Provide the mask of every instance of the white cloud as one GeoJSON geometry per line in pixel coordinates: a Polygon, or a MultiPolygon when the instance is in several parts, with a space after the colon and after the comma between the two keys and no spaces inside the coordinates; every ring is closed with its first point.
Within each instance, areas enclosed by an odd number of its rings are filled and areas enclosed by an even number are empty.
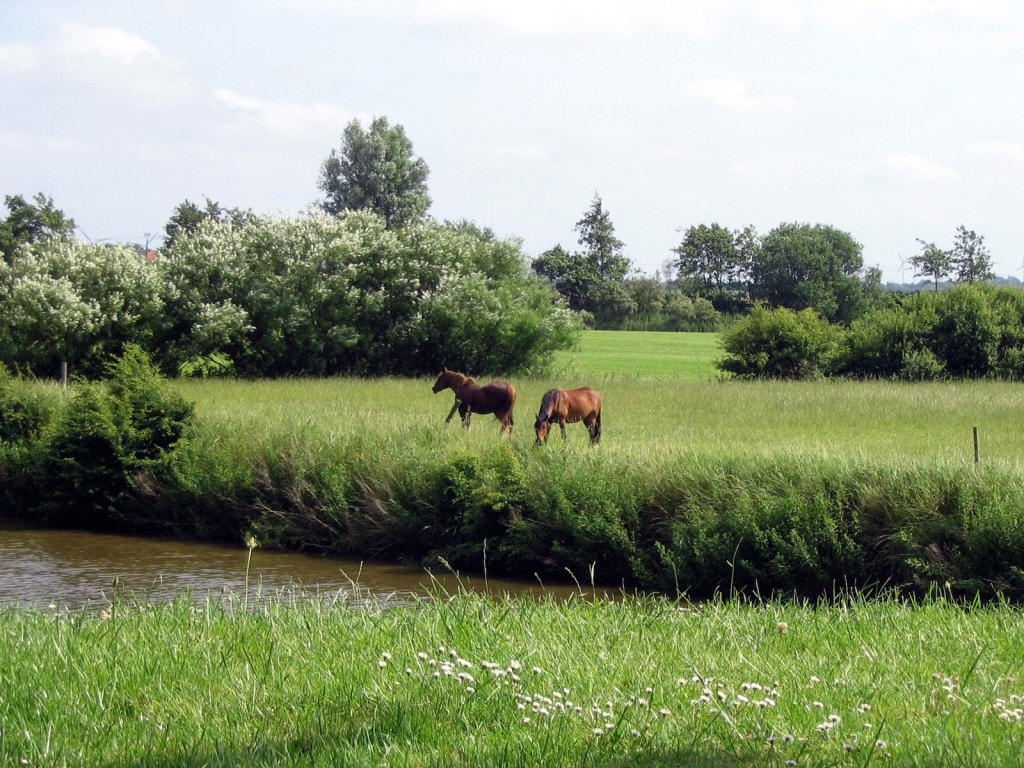
{"type": "Polygon", "coordinates": [[[949,166],[938,163],[916,154],[908,153],[890,152],[884,156],[884,167],[891,176],[900,181],[913,182],[949,182],[955,180],[958,176],[957,171],[949,166]]]}
{"type": "Polygon", "coordinates": [[[116,27],[96,27],[77,24],[65,24],[59,29],[55,44],[56,51],[69,58],[97,58],[115,62],[124,65],[136,63],[145,58],[158,61],[162,58],[157,48],[143,38],[116,27]]]}
{"type": "Polygon", "coordinates": [[[787,111],[796,108],[796,102],[788,97],[760,97],[751,94],[749,84],[737,78],[726,77],[704,78],[689,83],[687,90],[691,95],[726,110],[739,113],[746,113],[758,111],[787,111]]]}
{"type": "Polygon", "coordinates": [[[715,30],[723,13],[722,4],[717,0],[689,0],[683,3],[672,0],[648,0],[638,3],[624,3],[614,0],[520,0],[514,3],[480,2],[476,0],[422,0],[414,5],[417,18],[433,23],[466,22],[516,35],[546,39],[617,38],[633,36],[643,31],[667,31],[688,36],[704,36],[715,30]]]}
{"type": "Polygon", "coordinates": [[[976,142],[966,146],[967,157],[1009,165],[1024,165],[1024,144],[1002,140],[976,142]]]}
{"type": "Polygon", "coordinates": [[[311,128],[334,127],[340,132],[344,125],[354,117],[352,113],[334,105],[318,102],[310,105],[306,105],[280,100],[262,100],[240,94],[225,87],[214,90],[214,95],[218,102],[227,107],[255,117],[260,124],[276,132],[291,134],[300,133],[311,128]]]}
{"type": "Polygon", "coordinates": [[[157,47],[144,38],[118,27],[91,26],[79,24],[65,24],[60,27],[51,47],[54,58],[63,70],[63,77],[95,92],[111,92],[134,99],[166,104],[179,101],[192,91],[183,61],[163,55],[157,47]]]}
{"type": "Polygon", "coordinates": [[[0,73],[9,74],[30,71],[36,67],[40,58],[36,49],[29,45],[17,43],[12,45],[0,45],[0,73]]]}

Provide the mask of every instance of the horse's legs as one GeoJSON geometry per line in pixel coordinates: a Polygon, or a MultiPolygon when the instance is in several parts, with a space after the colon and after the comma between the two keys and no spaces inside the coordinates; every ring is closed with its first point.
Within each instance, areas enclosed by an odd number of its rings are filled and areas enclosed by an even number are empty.
{"type": "Polygon", "coordinates": [[[463,403],[459,403],[459,410],[462,420],[463,427],[468,430],[470,427],[471,417],[472,411],[470,405],[463,403]]]}
{"type": "Polygon", "coordinates": [[[598,425],[597,418],[593,415],[588,417],[584,420],[584,424],[587,426],[590,436],[590,441],[592,446],[597,444],[600,440],[600,434],[598,430],[598,425]]]}
{"type": "Polygon", "coordinates": [[[559,423],[563,440],[567,440],[567,436],[566,425],[565,420],[560,420],[559,423]]]}
{"type": "Polygon", "coordinates": [[[445,424],[446,428],[453,417],[455,413],[458,410],[460,403],[457,397],[450,411],[445,420],[445,424]]]}

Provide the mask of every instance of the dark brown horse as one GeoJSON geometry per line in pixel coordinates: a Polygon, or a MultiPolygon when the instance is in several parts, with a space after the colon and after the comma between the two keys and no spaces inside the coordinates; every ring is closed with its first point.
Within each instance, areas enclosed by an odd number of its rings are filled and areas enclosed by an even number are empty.
{"type": "Polygon", "coordinates": [[[493,413],[500,422],[502,434],[511,434],[513,427],[513,413],[516,397],[516,391],[513,385],[504,381],[497,381],[481,386],[474,379],[463,374],[444,368],[433,386],[433,392],[437,393],[447,388],[455,392],[455,402],[445,421],[446,427],[457,409],[460,414],[464,428],[469,428],[472,413],[488,414],[493,413]]]}
{"type": "Polygon", "coordinates": [[[598,444],[601,437],[601,395],[589,386],[570,390],[550,389],[543,397],[540,409],[535,423],[536,445],[542,445],[545,441],[553,422],[560,425],[563,439],[567,438],[565,424],[582,421],[589,431],[592,445],[598,444]]]}

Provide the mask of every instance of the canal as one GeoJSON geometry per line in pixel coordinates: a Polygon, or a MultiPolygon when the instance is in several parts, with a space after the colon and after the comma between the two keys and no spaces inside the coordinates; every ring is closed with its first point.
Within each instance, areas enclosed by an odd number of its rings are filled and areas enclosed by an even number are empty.
{"type": "Polygon", "coordinates": [[[187,592],[198,599],[212,599],[229,606],[254,605],[265,599],[291,600],[307,598],[362,604],[368,601],[401,605],[461,590],[518,596],[552,595],[564,598],[581,594],[578,586],[493,578],[480,574],[454,574],[441,563],[429,568],[268,551],[235,547],[206,543],[76,531],[27,528],[0,519],[0,606],[80,608],[105,606],[118,595],[136,600],[167,601],[187,592]]]}

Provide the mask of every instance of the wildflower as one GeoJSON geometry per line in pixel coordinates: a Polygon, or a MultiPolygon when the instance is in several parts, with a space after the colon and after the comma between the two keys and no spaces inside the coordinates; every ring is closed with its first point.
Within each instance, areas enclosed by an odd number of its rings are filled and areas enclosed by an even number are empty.
{"type": "Polygon", "coordinates": [[[596,727],[592,729],[592,733],[597,736],[599,736],[603,734],[604,733],[603,729],[599,727],[596,727]]]}
{"type": "Polygon", "coordinates": [[[427,653],[421,651],[417,653],[417,657],[421,660],[426,661],[429,657],[427,653]]]}
{"type": "Polygon", "coordinates": [[[538,675],[542,674],[545,671],[540,667],[535,665],[532,669],[533,674],[538,675]]]}
{"type": "Polygon", "coordinates": [[[672,711],[667,707],[663,707],[659,710],[659,714],[663,717],[668,717],[672,715],[672,711]]]}
{"type": "Polygon", "coordinates": [[[521,662],[517,661],[519,660],[512,659],[508,665],[510,670],[515,671],[519,671],[522,667],[521,662]]]}
{"type": "Polygon", "coordinates": [[[796,760],[792,759],[786,761],[785,765],[788,766],[797,766],[798,764],[796,760]]]}
{"type": "Polygon", "coordinates": [[[810,678],[810,682],[814,683],[818,683],[820,682],[820,678],[816,675],[812,675],[810,678]]]}
{"type": "Polygon", "coordinates": [[[875,747],[880,750],[884,750],[888,748],[887,742],[879,738],[875,743],[875,747]]]}
{"type": "Polygon", "coordinates": [[[386,651],[381,654],[382,659],[386,661],[390,661],[392,657],[390,653],[386,651]]]}
{"type": "Polygon", "coordinates": [[[387,667],[387,661],[383,659],[382,659],[378,661],[378,667],[382,669],[387,667]]]}
{"type": "Polygon", "coordinates": [[[783,738],[784,742],[788,743],[792,743],[795,741],[795,737],[791,734],[786,733],[788,734],[784,734],[783,738]]]}

